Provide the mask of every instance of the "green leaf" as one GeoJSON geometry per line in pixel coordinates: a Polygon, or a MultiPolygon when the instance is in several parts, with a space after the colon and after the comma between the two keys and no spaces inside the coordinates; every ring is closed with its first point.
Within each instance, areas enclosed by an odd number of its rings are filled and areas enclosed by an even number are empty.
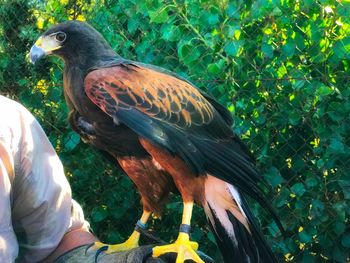
{"type": "Polygon", "coordinates": [[[240,17],[240,9],[235,4],[228,2],[230,3],[226,11],[227,15],[232,18],[239,19],[240,17]]]}
{"type": "Polygon", "coordinates": [[[310,243],[312,240],[312,235],[307,232],[304,229],[303,231],[299,233],[299,238],[302,243],[310,243]]]}
{"type": "Polygon", "coordinates": [[[348,112],[344,106],[344,104],[339,102],[331,102],[328,107],[328,111],[327,113],[332,120],[335,121],[340,122],[345,118],[347,117],[348,113],[348,112]]]}
{"type": "Polygon", "coordinates": [[[71,151],[76,148],[80,141],[80,136],[76,133],[72,131],[65,136],[64,141],[64,150],[68,152],[71,151]]]}
{"type": "Polygon", "coordinates": [[[344,153],[344,144],[337,138],[332,138],[331,137],[330,142],[329,148],[331,153],[344,153]]]}
{"type": "Polygon", "coordinates": [[[92,220],[95,222],[100,222],[105,219],[108,215],[108,214],[105,207],[95,207],[92,211],[91,217],[92,215],[92,220]]]}
{"type": "Polygon", "coordinates": [[[28,80],[26,79],[20,79],[20,81],[19,79],[17,83],[21,86],[29,85],[28,84],[28,80]]]}
{"type": "Polygon", "coordinates": [[[331,240],[327,235],[322,234],[320,235],[319,235],[318,239],[320,244],[324,247],[329,247],[333,245],[332,241],[331,240]]]}
{"type": "Polygon", "coordinates": [[[320,63],[325,61],[326,60],[326,56],[318,50],[316,54],[316,55],[311,56],[310,60],[311,62],[317,64],[315,63],[320,63]]]}
{"type": "Polygon", "coordinates": [[[136,33],[134,32],[138,29],[139,23],[140,22],[136,19],[129,19],[128,22],[128,31],[131,33],[136,33]]]}
{"type": "Polygon", "coordinates": [[[261,45],[263,46],[262,47],[261,49],[265,56],[269,58],[272,58],[273,57],[273,53],[274,49],[273,46],[265,43],[261,45]]]}
{"type": "Polygon", "coordinates": [[[167,21],[169,19],[167,7],[161,7],[161,8],[155,11],[151,11],[149,12],[150,20],[151,23],[163,23],[167,21]]]}
{"type": "Polygon", "coordinates": [[[350,200],[350,180],[339,180],[337,181],[341,188],[342,188],[344,196],[346,199],[350,200]]]}
{"type": "Polygon", "coordinates": [[[345,251],[341,249],[338,245],[335,245],[332,249],[332,257],[334,260],[334,262],[348,262],[349,256],[349,255],[348,251],[345,251]]]}
{"type": "Polygon", "coordinates": [[[308,188],[310,188],[315,187],[318,183],[319,182],[316,176],[310,175],[306,178],[305,183],[308,188]]]}
{"type": "Polygon", "coordinates": [[[317,94],[321,95],[322,96],[326,96],[332,93],[333,93],[333,89],[330,87],[326,86],[323,84],[321,84],[321,86],[317,88],[317,94]]]}
{"type": "Polygon", "coordinates": [[[341,59],[348,58],[350,58],[350,37],[346,37],[336,42],[333,47],[333,50],[336,56],[341,59]]]}
{"type": "Polygon", "coordinates": [[[209,64],[207,68],[209,73],[214,74],[212,75],[217,75],[221,73],[222,73],[222,69],[224,68],[225,64],[225,60],[222,59],[220,60],[219,61],[215,63],[209,64]]]}
{"type": "Polygon", "coordinates": [[[287,188],[282,188],[282,189],[279,193],[279,194],[276,198],[276,207],[281,207],[289,202],[289,198],[290,192],[287,188]]]}
{"type": "Polygon", "coordinates": [[[320,216],[324,213],[325,206],[324,206],[323,202],[317,199],[315,199],[311,202],[312,206],[310,212],[311,216],[316,218],[320,216]]]}
{"type": "Polygon", "coordinates": [[[108,243],[114,243],[112,244],[119,242],[125,238],[117,231],[112,231],[114,230],[110,231],[109,230],[107,237],[108,243]]]}
{"type": "Polygon", "coordinates": [[[182,44],[178,49],[178,54],[179,58],[185,62],[187,64],[193,61],[194,61],[200,57],[200,51],[195,47],[191,44],[182,44]]]}
{"type": "Polygon", "coordinates": [[[200,240],[202,238],[203,234],[203,233],[200,229],[196,228],[192,231],[191,232],[191,236],[193,239],[194,240],[200,240]]]}
{"type": "Polygon", "coordinates": [[[343,233],[344,233],[344,232],[346,228],[346,226],[343,222],[337,221],[333,224],[333,227],[332,228],[335,233],[339,235],[343,233]]]}
{"type": "Polygon", "coordinates": [[[208,232],[207,236],[210,241],[215,244],[216,242],[215,238],[212,232],[208,232]]]}
{"type": "Polygon", "coordinates": [[[288,39],[287,43],[283,46],[282,47],[282,52],[288,57],[289,57],[293,56],[295,52],[295,48],[296,46],[294,40],[290,39],[288,39]]]}
{"type": "Polygon", "coordinates": [[[176,41],[180,40],[181,36],[181,33],[179,27],[169,24],[164,24],[161,30],[162,34],[162,38],[165,40],[170,41],[176,41]]]}
{"type": "Polygon", "coordinates": [[[342,238],[341,243],[344,247],[349,248],[350,248],[350,232],[348,232],[344,234],[342,238]]]}
{"type": "Polygon", "coordinates": [[[214,74],[212,75],[216,75],[220,73],[220,68],[216,65],[218,64],[213,63],[211,64],[209,64],[207,68],[209,73],[214,74]]]}
{"type": "Polygon", "coordinates": [[[122,218],[124,216],[125,212],[124,210],[119,207],[111,207],[113,208],[109,208],[108,210],[113,217],[113,218],[118,219],[122,218]]]}
{"type": "Polygon", "coordinates": [[[305,44],[306,40],[304,36],[300,33],[299,32],[295,32],[295,36],[294,40],[296,44],[296,47],[300,50],[306,49],[305,48],[305,44]]]}
{"type": "Polygon", "coordinates": [[[306,190],[303,184],[301,183],[298,183],[294,184],[291,188],[292,192],[296,194],[298,196],[302,196],[306,191],[306,190]]]}
{"type": "Polygon", "coordinates": [[[279,171],[276,167],[270,167],[264,175],[268,182],[270,183],[272,187],[275,187],[284,182],[284,180],[279,171]]]}
{"type": "Polygon", "coordinates": [[[286,74],[287,76],[288,71],[287,73],[287,68],[283,65],[279,67],[277,71],[277,74],[278,78],[281,78],[285,76],[286,74]]]}
{"type": "Polygon", "coordinates": [[[238,40],[236,41],[232,41],[226,45],[224,49],[227,54],[234,57],[235,56],[237,55],[239,51],[243,44],[243,41],[238,40]]]}
{"type": "Polygon", "coordinates": [[[281,16],[283,13],[279,7],[278,9],[277,5],[273,10],[271,14],[274,16],[281,16]]]}
{"type": "Polygon", "coordinates": [[[218,14],[209,14],[207,17],[208,24],[210,25],[214,25],[218,23],[219,22],[219,18],[218,14]]]}
{"type": "Polygon", "coordinates": [[[281,233],[280,232],[280,231],[275,221],[272,221],[268,226],[268,230],[271,235],[276,236],[281,233]]]}
{"type": "Polygon", "coordinates": [[[294,89],[300,89],[306,84],[306,80],[300,79],[296,80],[294,80],[292,81],[292,85],[294,89]]]}
{"type": "Polygon", "coordinates": [[[294,125],[298,125],[300,121],[301,115],[300,113],[295,110],[296,111],[291,111],[288,117],[289,117],[289,120],[290,124],[294,125]]]}

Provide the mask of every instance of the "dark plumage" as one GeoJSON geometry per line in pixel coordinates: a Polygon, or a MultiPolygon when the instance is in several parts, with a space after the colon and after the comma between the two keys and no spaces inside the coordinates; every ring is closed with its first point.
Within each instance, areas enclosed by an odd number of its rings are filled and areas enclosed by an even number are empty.
{"type": "MultiPolygon", "coordinates": [[[[31,52],[32,61],[48,54],[59,55],[65,61],[64,78],[64,94],[70,111],[69,120],[72,128],[82,136],[85,141],[113,156],[136,185],[141,195],[145,213],[159,213],[170,192],[180,192],[185,204],[183,224],[189,224],[193,200],[204,208],[226,262],[270,262],[277,261],[263,237],[244,197],[249,195],[270,211],[277,223],[281,226],[269,203],[265,198],[258,184],[262,180],[254,164],[254,159],[248,149],[234,133],[230,127],[233,123],[230,113],[210,96],[195,88],[193,84],[171,72],[158,67],[124,59],[117,55],[99,33],[88,24],[76,21],[71,21],[56,25],[47,31],[36,43],[31,52]]],[[[188,239],[181,231],[178,242],[191,251],[188,239]]],[[[193,256],[194,261],[201,262],[193,256]]]]}

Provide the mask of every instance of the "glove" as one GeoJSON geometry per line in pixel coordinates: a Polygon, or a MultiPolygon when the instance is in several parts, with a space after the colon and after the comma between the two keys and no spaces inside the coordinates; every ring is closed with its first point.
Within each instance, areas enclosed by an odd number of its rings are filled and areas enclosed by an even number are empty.
{"type": "MultiPolygon", "coordinates": [[[[152,258],[152,248],[156,245],[149,245],[141,246],[137,248],[127,251],[119,252],[111,254],[105,254],[104,252],[98,253],[94,250],[90,248],[90,245],[86,245],[74,249],[60,256],[54,263],[175,263],[176,257],[176,253],[172,253],[166,254],[158,258],[152,258]]],[[[199,251],[197,251],[198,254],[202,259],[205,263],[215,263],[212,259],[203,253],[199,251]]]]}

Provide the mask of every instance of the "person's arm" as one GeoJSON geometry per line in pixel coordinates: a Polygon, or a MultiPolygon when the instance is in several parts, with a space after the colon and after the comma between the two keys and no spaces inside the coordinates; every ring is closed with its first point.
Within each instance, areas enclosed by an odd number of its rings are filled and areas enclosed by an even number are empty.
{"type": "Polygon", "coordinates": [[[24,107],[15,102],[0,96],[0,110],[7,113],[0,116],[0,130],[6,130],[7,136],[3,143],[9,148],[10,155],[13,160],[14,174],[10,180],[10,207],[7,207],[5,213],[12,211],[12,225],[19,244],[19,255],[18,262],[38,262],[45,258],[55,250],[64,235],[72,229],[82,228],[88,231],[88,224],[85,220],[80,206],[72,201],[71,190],[64,173],[62,165],[56,153],[38,122],[24,107]]]}
{"type": "Polygon", "coordinates": [[[27,112],[21,110],[22,131],[21,142],[19,146],[19,163],[15,164],[18,168],[15,176],[14,189],[14,200],[12,208],[13,221],[13,225],[17,234],[23,261],[28,262],[37,262],[41,260],[53,251],[57,246],[63,236],[70,226],[71,194],[70,187],[64,175],[63,168],[55,152],[37,121],[27,112]]]}
{"type": "Polygon", "coordinates": [[[11,203],[10,199],[11,189],[11,180],[13,173],[13,163],[10,152],[3,142],[2,134],[0,132],[0,262],[13,262],[17,256],[18,252],[18,246],[16,237],[14,231],[12,227],[11,212],[11,203]]]}

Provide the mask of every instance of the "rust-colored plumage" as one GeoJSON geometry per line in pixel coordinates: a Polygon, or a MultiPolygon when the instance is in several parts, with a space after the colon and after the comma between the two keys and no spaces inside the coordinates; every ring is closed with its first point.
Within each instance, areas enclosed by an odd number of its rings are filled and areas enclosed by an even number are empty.
{"type": "Polygon", "coordinates": [[[163,206],[166,202],[169,194],[172,191],[176,191],[176,189],[172,179],[166,172],[162,170],[157,168],[154,164],[152,158],[148,157],[142,159],[129,156],[118,158],[119,164],[125,172],[135,184],[142,198],[141,202],[143,205],[145,210],[154,212],[157,215],[159,215],[161,211],[163,206]]]}
{"type": "Polygon", "coordinates": [[[214,108],[203,96],[198,90],[188,83],[172,76],[150,69],[142,67],[138,65],[131,64],[129,65],[122,65],[94,70],[88,74],[85,79],[85,90],[88,97],[105,112],[110,115],[114,115],[117,109],[122,109],[127,110],[132,108],[144,113],[150,117],[170,123],[180,128],[188,127],[195,125],[200,126],[208,123],[213,119],[214,113],[214,108]]]}
{"type": "MultiPolygon", "coordinates": [[[[98,32],[84,22],[70,21],[58,25],[48,30],[39,42],[40,46],[33,46],[31,57],[34,61],[42,55],[40,48],[46,52],[42,44],[46,38],[50,38],[50,48],[55,34],[66,34],[66,39],[51,50],[47,51],[63,58],[65,62],[64,83],[64,92],[70,112],[69,119],[72,128],[81,135],[85,141],[106,152],[116,160],[135,184],[141,195],[144,211],[141,222],[146,221],[150,213],[159,213],[165,203],[170,192],[180,193],[184,202],[184,212],[179,237],[173,245],[153,249],[154,256],[171,251],[179,253],[177,262],[182,262],[186,259],[202,262],[195,252],[196,246],[190,241],[186,228],[190,223],[193,201],[204,208],[224,258],[225,262],[270,262],[276,262],[274,255],[264,239],[245,199],[246,194],[262,204],[274,217],[280,227],[280,223],[258,185],[261,179],[255,166],[254,159],[247,148],[231,129],[232,119],[230,112],[209,96],[196,88],[193,84],[171,72],[161,68],[123,59],[116,54],[98,32]]],[[[109,252],[132,247],[138,244],[139,234],[134,232],[125,245],[117,245],[109,252]]]]}
{"type": "Polygon", "coordinates": [[[198,177],[191,170],[179,157],[172,155],[167,151],[158,146],[156,146],[144,139],[140,139],[141,143],[147,151],[160,165],[172,178],[175,184],[181,195],[184,202],[194,201],[203,206],[205,202],[204,183],[206,178],[202,176],[198,177]]]}

